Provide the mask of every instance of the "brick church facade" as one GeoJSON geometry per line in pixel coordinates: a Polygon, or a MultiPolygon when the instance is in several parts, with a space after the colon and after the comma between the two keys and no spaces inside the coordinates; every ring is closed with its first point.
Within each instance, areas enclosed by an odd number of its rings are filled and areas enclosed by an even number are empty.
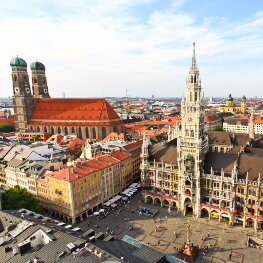
{"type": "Polygon", "coordinates": [[[83,139],[100,140],[104,138],[111,132],[123,132],[123,124],[119,117],[110,105],[105,99],[61,98],[50,98],[45,71],[45,66],[39,62],[33,62],[30,66],[32,73],[32,91],[30,85],[26,61],[18,57],[11,59],[10,65],[12,69],[13,93],[13,101],[14,105],[16,129],[21,132],[26,132],[30,131],[39,132],[48,132],[52,134],[62,133],[66,135],[70,134],[74,134],[83,139]]]}

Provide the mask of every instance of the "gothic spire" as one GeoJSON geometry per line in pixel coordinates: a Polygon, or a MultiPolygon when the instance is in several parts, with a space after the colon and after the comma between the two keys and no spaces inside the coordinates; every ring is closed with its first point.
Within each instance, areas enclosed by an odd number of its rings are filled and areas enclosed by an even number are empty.
{"type": "Polygon", "coordinates": [[[192,65],[191,66],[193,69],[197,67],[196,62],[195,47],[195,42],[193,42],[193,46],[192,57],[192,65]]]}

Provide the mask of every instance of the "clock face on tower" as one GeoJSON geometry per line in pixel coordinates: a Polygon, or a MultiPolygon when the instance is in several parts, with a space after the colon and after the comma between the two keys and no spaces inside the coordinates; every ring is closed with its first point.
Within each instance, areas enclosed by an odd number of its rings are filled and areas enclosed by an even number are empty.
{"type": "Polygon", "coordinates": [[[189,116],[187,120],[189,121],[187,122],[189,122],[193,121],[192,120],[191,116],[190,118],[189,116]]]}

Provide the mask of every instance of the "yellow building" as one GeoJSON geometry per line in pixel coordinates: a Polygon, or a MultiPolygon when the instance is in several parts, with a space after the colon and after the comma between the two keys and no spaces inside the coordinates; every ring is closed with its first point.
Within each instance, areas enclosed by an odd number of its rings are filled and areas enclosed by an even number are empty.
{"type": "Polygon", "coordinates": [[[47,208],[52,215],[57,217],[69,223],[73,224],[81,220],[86,217],[88,213],[92,213],[94,208],[97,208],[101,203],[101,177],[99,171],[90,169],[82,165],[80,166],[75,166],[69,167],[53,173],[48,174],[47,179],[47,184],[49,199],[49,207],[47,208]]]}
{"type": "Polygon", "coordinates": [[[245,113],[246,111],[246,98],[244,95],[242,98],[241,103],[240,105],[236,105],[231,95],[232,94],[229,94],[229,98],[226,100],[225,105],[226,106],[219,106],[217,109],[222,112],[240,112],[245,113]]]}

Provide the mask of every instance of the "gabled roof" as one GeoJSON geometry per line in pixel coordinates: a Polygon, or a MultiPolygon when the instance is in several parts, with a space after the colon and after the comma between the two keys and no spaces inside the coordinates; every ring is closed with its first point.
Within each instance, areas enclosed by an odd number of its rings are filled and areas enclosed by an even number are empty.
{"type": "Polygon", "coordinates": [[[231,142],[230,134],[225,132],[215,131],[209,131],[207,133],[209,140],[209,144],[224,145],[229,145],[233,144],[231,142]]]}
{"type": "Polygon", "coordinates": [[[111,156],[121,161],[128,159],[128,158],[132,155],[127,152],[123,150],[115,150],[111,152],[110,155],[111,156]]]}
{"type": "Polygon", "coordinates": [[[209,172],[211,170],[211,166],[215,172],[220,172],[222,168],[225,172],[230,173],[231,173],[235,163],[236,162],[238,161],[238,154],[229,153],[213,152],[208,152],[205,157],[204,168],[204,170],[209,172]]]}
{"type": "Polygon", "coordinates": [[[154,160],[157,162],[161,162],[163,161],[164,163],[171,164],[172,163],[177,165],[177,139],[175,139],[166,143],[162,142],[152,145],[149,150],[150,156],[150,160],[154,160]]]}
{"type": "MultiPolygon", "coordinates": [[[[248,179],[252,181],[256,181],[258,178],[260,173],[262,176],[263,172],[263,158],[260,156],[251,155],[241,154],[239,159],[239,163],[238,168],[239,172],[238,177],[242,179],[245,179],[248,172],[248,179]]],[[[261,182],[263,182],[263,179],[261,175],[261,182]]]]}
{"type": "Polygon", "coordinates": [[[59,124],[68,125],[76,125],[77,122],[81,126],[94,125],[94,121],[98,125],[106,125],[115,122],[117,122],[113,124],[121,124],[119,117],[110,105],[105,99],[62,99],[42,98],[38,98],[34,110],[32,114],[30,124],[41,124],[50,125],[54,124],[59,125],[59,124]]]}
{"type": "Polygon", "coordinates": [[[143,141],[141,140],[136,141],[138,142],[131,143],[127,145],[126,144],[123,148],[128,151],[128,152],[133,153],[141,152],[141,149],[143,141]]]}

